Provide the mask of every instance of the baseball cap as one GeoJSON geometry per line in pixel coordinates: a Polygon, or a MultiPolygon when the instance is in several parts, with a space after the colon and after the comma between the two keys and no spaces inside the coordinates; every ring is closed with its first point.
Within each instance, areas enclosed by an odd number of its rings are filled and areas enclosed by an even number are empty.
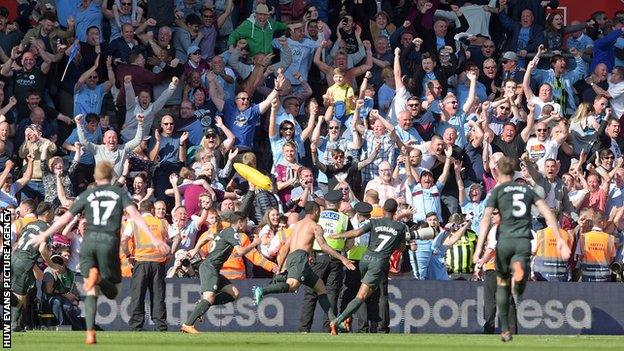
{"type": "Polygon", "coordinates": [[[503,61],[511,60],[516,61],[518,61],[518,57],[517,57],[516,53],[515,53],[511,51],[508,51],[504,53],[501,59],[503,61]]]}
{"type": "Polygon", "coordinates": [[[269,9],[267,5],[265,4],[258,4],[256,7],[255,13],[261,14],[270,15],[269,9]]]}
{"type": "Polygon", "coordinates": [[[513,179],[514,181],[519,180],[525,180],[525,179],[521,172],[517,171],[515,171],[513,177],[513,179]]]}
{"type": "Polygon", "coordinates": [[[216,130],[213,128],[208,128],[205,133],[206,136],[211,135],[217,135],[216,130]]]}
{"type": "Polygon", "coordinates": [[[188,47],[187,51],[187,55],[189,55],[196,52],[196,51],[200,51],[200,49],[199,47],[195,45],[190,45],[192,46],[188,47]]]}
{"type": "Polygon", "coordinates": [[[424,173],[429,173],[433,175],[432,171],[426,168],[421,168],[423,169],[420,169],[419,175],[421,178],[424,173]]]}

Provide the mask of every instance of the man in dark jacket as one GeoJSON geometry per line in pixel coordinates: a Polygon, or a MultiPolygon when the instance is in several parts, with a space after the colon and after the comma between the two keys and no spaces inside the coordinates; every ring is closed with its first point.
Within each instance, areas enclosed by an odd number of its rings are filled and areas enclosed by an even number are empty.
{"type": "Polygon", "coordinates": [[[511,42],[510,40],[508,50],[516,52],[519,57],[524,58],[530,53],[536,53],[540,44],[544,43],[544,37],[543,28],[534,22],[534,16],[532,10],[524,9],[522,13],[520,21],[515,21],[508,16],[504,11],[500,12],[498,16],[502,24],[506,30],[512,33],[511,42]]]}

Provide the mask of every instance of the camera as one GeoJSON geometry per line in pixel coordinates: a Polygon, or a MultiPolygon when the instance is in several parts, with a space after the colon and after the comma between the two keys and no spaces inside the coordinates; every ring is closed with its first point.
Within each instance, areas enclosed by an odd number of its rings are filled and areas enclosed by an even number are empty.
{"type": "Polygon", "coordinates": [[[424,228],[419,228],[419,226],[415,225],[410,228],[410,238],[408,239],[415,240],[429,240],[433,239],[436,235],[436,233],[434,229],[430,227],[424,228]]]}
{"type": "Polygon", "coordinates": [[[615,277],[615,281],[620,282],[622,282],[624,277],[623,276],[622,271],[623,273],[623,263],[621,262],[613,262],[609,267],[612,273],[615,277]]]}
{"type": "Polygon", "coordinates": [[[199,264],[201,264],[202,259],[199,253],[194,256],[190,258],[183,258],[180,262],[181,266],[188,268],[190,266],[191,266],[195,269],[199,267],[199,264]]]}
{"type": "Polygon", "coordinates": [[[51,262],[52,262],[58,265],[62,266],[64,264],[64,260],[62,256],[58,255],[54,255],[50,257],[51,262]]]}

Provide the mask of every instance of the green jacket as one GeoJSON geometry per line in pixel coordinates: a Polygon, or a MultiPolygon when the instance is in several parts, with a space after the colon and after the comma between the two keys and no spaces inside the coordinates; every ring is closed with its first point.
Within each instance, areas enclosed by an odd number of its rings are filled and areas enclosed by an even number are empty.
{"type": "MultiPolygon", "coordinates": [[[[74,31],[73,27],[65,31],[57,27],[55,27],[48,36],[50,43],[52,54],[57,54],[56,39],[66,39],[74,37],[74,31]]],[[[30,43],[30,38],[35,37],[33,38],[42,39],[41,30],[41,25],[37,25],[37,26],[29,30],[25,35],[21,42],[24,46],[30,43]]]]}
{"type": "Polygon", "coordinates": [[[238,26],[230,35],[228,39],[228,45],[235,46],[239,39],[244,39],[247,41],[249,49],[249,56],[251,57],[258,53],[262,53],[267,54],[272,53],[272,41],[274,32],[284,30],[288,27],[283,23],[269,18],[263,29],[257,24],[254,16],[252,15],[238,26]]]}

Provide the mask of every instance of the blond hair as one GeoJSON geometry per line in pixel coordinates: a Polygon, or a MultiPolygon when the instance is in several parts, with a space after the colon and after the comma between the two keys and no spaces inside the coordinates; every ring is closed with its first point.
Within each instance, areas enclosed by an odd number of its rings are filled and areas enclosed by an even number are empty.
{"type": "Polygon", "coordinates": [[[105,180],[111,181],[113,176],[113,166],[110,162],[106,161],[102,161],[98,163],[97,164],[94,171],[94,178],[96,181],[100,181],[105,180]]]}

